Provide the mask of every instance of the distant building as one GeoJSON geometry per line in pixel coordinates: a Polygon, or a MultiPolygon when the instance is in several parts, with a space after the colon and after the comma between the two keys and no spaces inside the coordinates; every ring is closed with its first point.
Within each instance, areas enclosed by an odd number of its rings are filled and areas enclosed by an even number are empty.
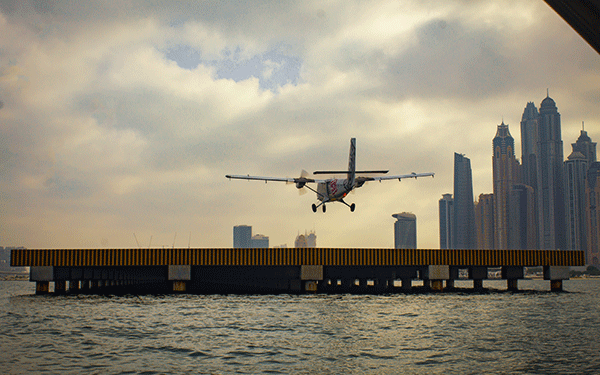
{"type": "Polygon", "coordinates": [[[482,249],[494,249],[494,194],[480,194],[478,200],[475,205],[475,221],[477,240],[477,248],[482,249]]]}
{"type": "Polygon", "coordinates": [[[565,186],[564,182],[563,153],[563,144],[561,136],[561,119],[554,100],[548,96],[541,103],[539,112],[538,127],[537,184],[536,194],[539,224],[539,248],[545,250],[566,249],[565,200],[564,192],[565,186]]]}
{"type": "Polygon", "coordinates": [[[539,139],[538,132],[538,128],[539,112],[533,102],[528,102],[522,116],[521,127],[521,149],[522,153],[521,162],[521,182],[525,185],[529,186],[533,189],[534,199],[533,207],[534,213],[534,219],[533,223],[534,229],[530,240],[534,242],[533,249],[539,248],[539,214],[537,198],[538,190],[538,155],[539,157],[538,144],[539,139]]]}
{"type": "Polygon", "coordinates": [[[539,113],[534,103],[532,102],[528,102],[522,116],[521,125],[521,148],[522,154],[521,158],[522,168],[522,182],[526,185],[531,186],[535,191],[537,188],[537,168],[538,146],[538,123],[539,113]]]}
{"type": "Polygon", "coordinates": [[[473,198],[472,177],[470,159],[461,154],[455,153],[454,164],[454,195],[453,234],[453,249],[475,249],[477,245],[477,241],[475,233],[474,204],[473,198]]]}
{"type": "Polygon", "coordinates": [[[233,248],[252,248],[251,238],[252,240],[252,227],[247,225],[237,225],[239,226],[234,226],[233,231],[233,248]]]}
{"type": "Polygon", "coordinates": [[[453,224],[452,226],[454,212],[453,205],[453,201],[452,194],[443,194],[443,197],[439,201],[439,225],[440,245],[440,249],[451,249],[453,243],[452,239],[453,231],[453,224]]]}
{"type": "Polygon", "coordinates": [[[305,234],[300,234],[296,237],[294,247],[299,248],[312,248],[316,247],[316,235],[314,231],[307,233],[305,230],[305,234]]]}
{"type": "Polygon", "coordinates": [[[297,248],[305,248],[307,247],[307,243],[306,238],[304,235],[300,234],[296,237],[294,247],[297,248]]]}
{"type": "MultiPolygon", "coordinates": [[[[588,162],[590,164],[596,161],[596,147],[597,143],[592,141],[585,130],[582,129],[579,137],[575,143],[572,143],[572,148],[573,152],[580,152],[588,162]]],[[[582,125],[583,128],[583,122],[582,125]]]]}
{"type": "Polygon", "coordinates": [[[585,211],[585,180],[588,168],[588,161],[582,153],[574,150],[568,157],[564,163],[566,204],[567,245],[566,249],[571,250],[584,250],[587,244],[586,236],[585,211]]]}
{"type": "Polygon", "coordinates": [[[585,257],[586,264],[597,266],[600,265],[600,209],[599,205],[600,189],[600,162],[593,162],[590,166],[588,172],[585,186],[586,202],[587,246],[585,257]]]}
{"type": "Polygon", "coordinates": [[[391,215],[398,220],[394,224],[394,245],[395,249],[417,249],[417,244],[416,221],[416,216],[412,213],[405,212],[401,213],[391,215]]]}
{"type": "Polygon", "coordinates": [[[509,212],[510,202],[510,192],[512,185],[518,181],[517,175],[519,166],[516,160],[514,150],[514,140],[509,131],[508,125],[503,122],[498,126],[496,135],[493,140],[493,184],[494,192],[493,196],[494,202],[494,249],[508,249],[509,212]]]}
{"type": "Polygon", "coordinates": [[[535,200],[533,188],[524,184],[515,184],[511,187],[509,199],[510,203],[508,213],[509,217],[508,238],[508,249],[524,249],[536,249],[537,245],[537,227],[535,219],[535,200]]]}
{"type": "Polygon", "coordinates": [[[269,248],[269,237],[261,234],[256,234],[251,237],[251,247],[254,248],[269,248]]]}
{"type": "Polygon", "coordinates": [[[309,235],[305,235],[306,239],[306,246],[312,248],[316,247],[316,235],[314,231],[312,231],[307,234],[309,235]]]}

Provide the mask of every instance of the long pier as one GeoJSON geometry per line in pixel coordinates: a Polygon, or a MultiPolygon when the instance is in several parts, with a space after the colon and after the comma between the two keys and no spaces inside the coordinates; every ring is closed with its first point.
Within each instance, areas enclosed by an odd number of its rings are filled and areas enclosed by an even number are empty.
{"type": "Polygon", "coordinates": [[[488,279],[488,268],[501,268],[501,278],[507,280],[507,290],[518,290],[518,280],[524,278],[524,267],[543,267],[545,280],[550,280],[551,291],[562,291],[562,281],[569,278],[569,266],[584,266],[584,253],[580,251],[536,250],[464,250],[361,248],[286,248],[270,249],[254,248],[248,249],[226,248],[152,248],[148,249],[14,249],[11,254],[11,266],[30,266],[30,281],[36,282],[36,294],[50,293],[50,282],[54,283],[54,293],[221,293],[293,293],[316,292],[339,293],[378,293],[407,292],[413,289],[412,280],[423,280],[424,289],[434,291],[452,290],[457,279],[471,279],[475,290],[483,290],[483,280],[488,279]]]}

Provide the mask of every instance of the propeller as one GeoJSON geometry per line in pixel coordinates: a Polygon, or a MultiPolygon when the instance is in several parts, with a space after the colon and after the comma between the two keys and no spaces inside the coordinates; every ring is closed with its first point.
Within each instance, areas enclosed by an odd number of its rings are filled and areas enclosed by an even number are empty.
{"type": "MultiPolygon", "coordinates": [[[[306,182],[304,181],[303,180],[308,178],[309,174],[306,170],[302,169],[300,175],[297,179],[297,182],[295,182],[296,186],[298,189],[299,195],[303,195],[307,193],[307,189],[304,186],[306,182]]],[[[287,184],[290,184],[294,182],[292,182],[287,182],[287,184]]]]}
{"type": "MultiPolygon", "coordinates": [[[[304,186],[305,182],[299,182],[295,185],[298,187],[299,187],[298,190],[300,196],[305,195],[307,192],[307,190],[304,186]]],[[[300,175],[300,179],[306,179],[309,175],[307,171],[303,169],[302,168],[300,175]]]]}

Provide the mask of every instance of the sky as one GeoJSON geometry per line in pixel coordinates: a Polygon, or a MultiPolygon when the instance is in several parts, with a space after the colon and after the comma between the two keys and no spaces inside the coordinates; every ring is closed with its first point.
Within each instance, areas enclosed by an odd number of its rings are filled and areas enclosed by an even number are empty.
{"type": "Polygon", "coordinates": [[[270,236],[270,245],[293,247],[296,234],[315,231],[319,247],[394,247],[393,213],[412,212],[417,216],[418,248],[439,248],[438,202],[443,193],[453,193],[453,152],[465,154],[472,162],[474,195],[492,192],[492,140],[501,121],[508,124],[520,159],[520,119],[528,101],[538,106],[549,92],[561,115],[565,159],[583,126],[593,141],[600,141],[600,56],[543,1],[192,1],[0,1],[0,246],[47,248],[232,247],[234,225],[251,225],[254,233],[270,236]],[[358,206],[353,213],[343,204],[329,204],[326,213],[313,213],[314,193],[300,195],[294,185],[225,179],[226,173],[297,178],[302,170],[346,169],[350,138],[357,138],[357,169],[389,169],[391,174],[435,172],[435,178],[368,183],[345,200],[358,206]]]}

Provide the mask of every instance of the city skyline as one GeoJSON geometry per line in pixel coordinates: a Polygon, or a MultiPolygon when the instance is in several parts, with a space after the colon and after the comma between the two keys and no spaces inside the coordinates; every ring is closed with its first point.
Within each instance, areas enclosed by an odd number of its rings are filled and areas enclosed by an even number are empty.
{"type": "Polygon", "coordinates": [[[0,245],[52,248],[136,247],[135,234],[141,242],[171,247],[177,232],[175,247],[229,247],[233,225],[247,222],[269,234],[271,244],[290,243],[288,232],[313,227],[319,234],[321,247],[392,247],[391,213],[412,212],[419,218],[418,243],[420,248],[439,248],[439,198],[453,189],[453,152],[461,152],[471,160],[474,197],[493,191],[490,143],[500,122],[511,125],[516,155],[521,155],[518,126],[527,101],[539,107],[547,91],[560,107],[564,156],[580,134],[582,120],[591,139],[600,140],[600,56],[543,2],[440,2],[427,5],[386,1],[349,4],[296,4],[240,3],[237,10],[218,3],[206,4],[208,11],[190,3],[125,6],[96,3],[74,4],[58,1],[45,8],[26,1],[0,5],[0,141],[2,214],[0,218],[0,245]],[[357,137],[357,169],[384,168],[394,173],[433,171],[437,177],[380,186],[375,184],[348,197],[357,204],[356,213],[333,205],[324,216],[310,211],[314,196],[299,196],[295,188],[262,183],[252,188],[226,180],[227,173],[296,176],[304,169],[345,168],[348,138],[357,137]]]}

